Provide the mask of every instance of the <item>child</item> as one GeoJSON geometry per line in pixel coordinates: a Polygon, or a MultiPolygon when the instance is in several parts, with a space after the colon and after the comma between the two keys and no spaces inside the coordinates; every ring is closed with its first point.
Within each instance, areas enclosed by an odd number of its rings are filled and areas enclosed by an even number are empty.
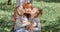
{"type": "MultiPolygon", "coordinates": [[[[28,13],[30,13],[29,20],[31,21],[32,25],[30,25],[29,29],[33,29],[31,30],[29,31],[31,32],[39,32],[41,29],[40,21],[38,17],[40,13],[41,14],[42,14],[42,10],[36,9],[38,8],[32,8],[34,9],[30,12],[28,13]],[[35,27],[31,27],[34,26],[35,25],[35,27]],[[34,25],[32,24],[35,23],[34,25]]],[[[26,9],[26,11],[27,11],[27,10],[26,9]]]]}

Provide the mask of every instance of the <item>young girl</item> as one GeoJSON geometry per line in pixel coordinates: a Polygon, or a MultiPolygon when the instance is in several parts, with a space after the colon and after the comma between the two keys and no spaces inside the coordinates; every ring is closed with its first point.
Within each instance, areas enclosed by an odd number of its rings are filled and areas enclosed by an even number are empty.
{"type": "Polygon", "coordinates": [[[33,10],[30,9],[26,10],[26,13],[30,13],[29,19],[31,22],[32,23],[37,23],[35,24],[30,26],[30,30],[31,28],[30,32],[40,32],[41,30],[41,26],[40,21],[38,17],[41,13],[42,15],[42,10],[36,9],[38,8],[33,8],[33,10]],[[36,26],[32,28],[31,26],[35,26],[34,25],[36,26]],[[30,10],[31,10],[31,12],[27,12],[30,10]]]}

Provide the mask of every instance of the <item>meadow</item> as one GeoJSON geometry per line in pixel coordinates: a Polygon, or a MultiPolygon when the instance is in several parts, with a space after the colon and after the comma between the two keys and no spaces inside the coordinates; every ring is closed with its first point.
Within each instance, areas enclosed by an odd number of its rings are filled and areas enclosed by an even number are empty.
{"type": "MultiPolygon", "coordinates": [[[[53,0],[55,1],[51,0],[45,0],[47,1],[43,0],[39,1],[41,0],[33,0],[33,4],[32,2],[33,7],[35,7],[39,8],[43,10],[43,12],[42,16],[38,17],[40,18],[41,26],[41,31],[44,32],[60,32],[60,0],[53,0]]],[[[7,5],[7,0],[0,0],[0,32],[10,32],[11,26],[11,18],[13,14],[16,3],[16,1],[14,0],[12,0],[12,5],[7,5]]]]}

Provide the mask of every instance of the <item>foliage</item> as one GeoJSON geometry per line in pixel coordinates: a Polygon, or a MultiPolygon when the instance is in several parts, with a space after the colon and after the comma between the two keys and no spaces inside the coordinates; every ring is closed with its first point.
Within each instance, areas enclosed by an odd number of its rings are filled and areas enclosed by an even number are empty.
{"type": "MultiPolygon", "coordinates": [[[[60,3],[59,2],[55,3],[57,2],[46,2],[42,1],[38,2],[37,1],[33,1],[33,7],[37,7],[42,9],[43,10],[43,14],[40,18],[41,22],[42,32],[60,32],[60,3]]],[[[15,7],[15,1],[16,0],[12,1],[13,2],[11,6],[8,6],[7,4],[7,0],[3,0],[5,1],[0,0],[0,32],[10,32],[11,26],[11,18],[13,14],[13,11],[15,7]]]]}

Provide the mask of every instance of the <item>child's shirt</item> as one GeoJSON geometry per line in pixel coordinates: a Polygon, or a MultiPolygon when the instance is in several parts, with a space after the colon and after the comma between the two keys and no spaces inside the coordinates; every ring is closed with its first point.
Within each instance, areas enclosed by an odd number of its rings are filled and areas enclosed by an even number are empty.
{"type": "Polygon", "coordinates": [[[36,31],[40,31],[41,30],[41,26],[39,18],[29,18],[29,20],[33,21],[31,22],[36,22],[37,24],[35,28],[32,30],[36,31]]]}

